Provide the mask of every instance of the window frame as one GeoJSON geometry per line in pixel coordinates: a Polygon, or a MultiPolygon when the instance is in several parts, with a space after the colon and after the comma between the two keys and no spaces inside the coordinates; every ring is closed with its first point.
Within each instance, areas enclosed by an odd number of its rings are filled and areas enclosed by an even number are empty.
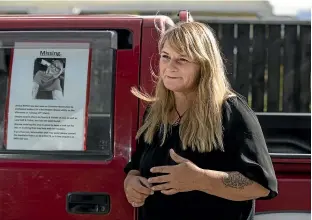
{"type": "MultiPolygon", "coordinates": [[[[29,150],[14,150],[0,149],[0,159],[11,159],[42,160],[97,160],[106,161],[111,160],[114,156],[114,124],[115,100],[116,78],[117,54],[118,47],[117,43],[117,32],[113,29],[107,29],[105,30],[45,30],[9,31],[5,30],[5,31],[0,30],[0,41],[3,34],[8,34],[16,35],[15,39],[11,40],[12,42],[21,41],[26,38],[35,41],[35,40],[26,35],[36,34],[40,36],[40,41],[45,42],[53,40],[53,38],[49,39],[43,38],[39,35],[52,34],[59,36],[63,36],[58,38],[61,42],[68,40],[71,42],[76,42],[70,38],[74,35],[74,38],[80,40],[80,43],[84,38],[84,41],[90,42],[90,48],[91,54],[94,47],[100,43],[102,47],[96,49],[108,49],[112,50],[112,58],[113,62],[111,68],[112,72],[111,81],[111,89],[109,121],[109,132],[110,136],[109,145],[109,155],[99,150],[73,151],[51,151],[29,150]],[[108,34],[110,38],[109,44],[103,45],[103,41],[96,41],[96,39],[101,38],[107,39],[108,34]],[[84,37],[75,37],[79,34],[84,37]],[[23,37],[20,36],[22,32],[23,37]]],[[[88,120],[95,113],[89,112],[88,105],[85,110],[88,111],[88,120]]],[[[13,49],[14,47],[8,47],[2,46],[1,49],[13,49]]],[[[90,86],[89,88],[87,100],[90,98],[90,86]]],[[[4,114],[4,121],[7,113],[5,109],[4,114]]],[[[84,137],[86,139],[88,134],[87,132],[84,137]]],[[[90,80],[92,76],[92,71],[90,74],[90,80]]]]}
{"type": "Polygon", "coordinates": [[[298,130],[311,131],[311,125],[310,123],[311,119],[311,113],[294,113],[272,112],[256,112],[257,119],[258,119],[264,132],[270,156],[273,158],[292,159],[307,159],[311,158],[311,153],[306,153],[274,152],[270,151],[271,146],[278,143],[281,144],[292,144],[298,148],[298,150],[307,150],[309,147],[311,150],[311,144],[306,140],[301,140],[300,137],[294,136],[290,136],[291,130],[298,130]],[[272,132],[276,130],[281,132],[273,135],[272,136],[272,132]],[[289,139],[293,140],[290,143],[289,139]]]}

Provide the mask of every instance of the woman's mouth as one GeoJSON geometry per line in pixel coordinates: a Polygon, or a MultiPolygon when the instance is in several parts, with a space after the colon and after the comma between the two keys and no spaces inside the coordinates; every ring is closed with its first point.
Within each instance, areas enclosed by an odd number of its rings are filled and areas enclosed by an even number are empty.
{"type": "Polygon", "coordinates": [[[166,77],[170,79],[176,79],[180,77],[167,76],[166,77]]]}

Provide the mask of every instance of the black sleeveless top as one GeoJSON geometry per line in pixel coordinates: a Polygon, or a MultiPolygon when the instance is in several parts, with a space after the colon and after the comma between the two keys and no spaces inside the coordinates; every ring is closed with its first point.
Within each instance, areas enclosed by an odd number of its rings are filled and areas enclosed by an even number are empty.
{"type": "MultiPolygon", "coordinates": [[[[143,177],[148,178],[157,175],[150,172],[151,167],[165,165],[175,165],[175,163],[170,157],[169,152],[170,148],[174,149],[176,153],[188,159],[203,169],[208,169],[220,171],[237,171],[252,180],[260,184],[271,191],[269,196],[259,199],[269,199],[277,196],[277,181],[261,128],[256,116],[245,101],[240,97],[232,97],[225,101],[223,106],[224,148],[224,152],[216,150],[208,153],[202,153],[194,151],[190,149],[182,150],[179,134],[179,125],[173,126],[166,140],[164,145],[160,147],[160,135],[155,135],[154,141],[151,145],[144,143],[143,134],[137,143],[137,148],[132,156],[131,161],[126,166],[124,170],[127,174],[130,170],[139,170],[143,177]]],[[[198,191],[192,191],[190,192],[181,192],[174,195],[165,195],[159,192],[156,192],[145,200],[145,204],[139,208],[139,220],[207,220],[252,220],[254,213],[254,200],[242,201],[232,201],[198,191]]]]}

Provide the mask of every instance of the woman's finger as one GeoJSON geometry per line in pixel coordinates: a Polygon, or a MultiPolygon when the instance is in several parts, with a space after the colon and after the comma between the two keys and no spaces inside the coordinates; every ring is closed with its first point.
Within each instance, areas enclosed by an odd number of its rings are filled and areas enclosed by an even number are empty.
{"type": "Polygon", "coordinates": [[[126,194],[128,197],[135,198],[135,199],[143,201],[144,200],[148,197],[147,196],[146,194],[143,194],[137,191],[133,188],[132,188],[128,190],[126,194]]]}
{"type": "Polygon", "coordinates": [[[169,173],[173,172],[176,166],[177,165],[174,165],[170,166],[160,166],[152,167],[150,170],[150,172],[155,173],[165,173],[169,174],[169,173]]]}
{"type": "Polygon", "coordinates": [[[146,187],[146,186],[139,184],[137,185],[133,188],[136,192],[137,192],[141,194],[143,194],[147,196],[153,194],[152,190],[151,189],[146,187]]]}
{"type": "Polygon", "coordinates": [[[145,200],[139,199],[129,196],[128,198],[127,196],[127,199],[129,203],[133,202],[138,203],[142,203],[143,201],[143,204],[145,200]]]}
{"type": "Polygon", "coordinates": [[[169,183],[163,183],[165,184],[160,184],[152,187],[152,190],[155,191],[167,190],[172,188],[171,184],[169,183]]]}
{"type": "Polygon", "coordinates": [[[170,180],[171,175],[160,175],[162,176],[153,177],[149,178],[148,181],[150,183],[165,183],[170,181],[171,179],[170,180]]]}
{"type": "Polygon", "coordinates": [[[145,204],[144,203],[144,202],[139,203],[135,202],[131,202],[131,205],[134,207],[139,207],[145,204]]]}
{"type": "Polygon", "coordinates": [[[178,190],[174,189],[171,189],[167,190],[163,190],[160,192],[166,195],[172,195],[178,193],[178,190]]]}
{"type": "Polygon", "coordinates": [[[146,187],[150,189],[152,186],[151,185],[146,178],[140,177],[139,176],[139,181],[141,185],[146,187]]]}

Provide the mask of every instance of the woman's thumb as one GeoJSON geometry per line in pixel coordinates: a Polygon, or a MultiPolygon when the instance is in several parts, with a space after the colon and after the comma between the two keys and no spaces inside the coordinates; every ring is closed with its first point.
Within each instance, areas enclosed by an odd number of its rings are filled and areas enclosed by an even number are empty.
{"type": "Polygon", "coordinates": [[[151,189],[152,186],[151,185],[146,178],[142,177],[139,177],[139,180],[141,184],[142,185],[150,189],[151,189]]]}

